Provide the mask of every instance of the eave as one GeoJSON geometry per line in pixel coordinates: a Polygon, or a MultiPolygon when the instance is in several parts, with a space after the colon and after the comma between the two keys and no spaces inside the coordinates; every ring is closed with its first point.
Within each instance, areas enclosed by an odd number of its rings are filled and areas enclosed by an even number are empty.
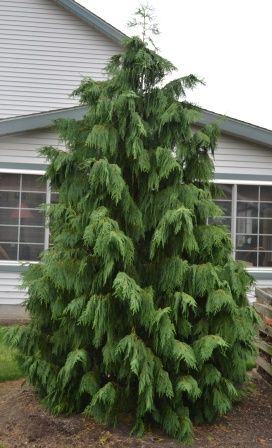
{"type": "MultiPolygon", "coordinates": [[[[36,114],[14,117],[0,120],[0,136],[39,129],[48,128],[54,126],[54,121],[60,118],[65,118],[78,119],[82,118],[84,114],[87,110],[87,106],[77,106],[70,108],[62,109],[43,112],[36,114]]],[[[264,128],[229,117],[225,116],[203,109],[196,124],[203,125],[214,123],[218,125],[222,133],[223,133],[261,145],[272,149],[272,130],[264,128]]]]}
{"type": "Polygon", "coordinates": [[[236,119],[203,109],[202,109],[200,117],[198,121],[199,125],[204,125],[212,123],[216,123],[222,132],[229,135],[240,138],[262,145],[272,148],[272,130],[264,128],[236,119]]]}
{"type": "Polygon", "coordinates": [[[0,136],[40,129],[48,128],[53,126],[55,120],[62,118],[80,119],[88,109],[84,106],[77,106],[71,108],[61,109],[43,112],[27,115],[14,117],[0,120],[0,136]]]}

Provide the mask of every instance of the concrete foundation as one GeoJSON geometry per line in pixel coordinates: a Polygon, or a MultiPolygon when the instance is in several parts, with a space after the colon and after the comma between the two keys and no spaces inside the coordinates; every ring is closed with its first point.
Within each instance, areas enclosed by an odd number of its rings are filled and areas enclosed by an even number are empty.
{"type": "Polygon", "coordinates": [[[22,323],[30,321],[29,316],[24,307],[25,306],[19,305],[2,305],[1,303],[0,308],[0,324],[21,323],[22,323]]]}

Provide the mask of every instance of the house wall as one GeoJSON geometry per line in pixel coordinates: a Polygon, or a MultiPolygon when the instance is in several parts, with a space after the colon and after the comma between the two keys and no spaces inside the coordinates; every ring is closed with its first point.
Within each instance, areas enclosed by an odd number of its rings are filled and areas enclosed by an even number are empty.
{"type": "Polygon", "coordinates": [[[237,174],[261,176],[272,175],[272,153],[271,149],[240,139],[227,135],[222,135],[219,139],[217,149],[215,153],[215,172],[218,173],[230,174],[234,175],[237,174]]]}
{"type": "MultiPolygon", "coordinates": [[[[215,159],[216,175],[220,177],[221,173],[239,178],[240,175],[252,174],[261,176],[271,174],[272,164],[272,151],[260,146],[225,135],[222,135],[218,143],[215,159]]],[[[0,138],[0,170],[2,170],[1,165],[5,164],[18,167],[22,164],[34,169],[36,164],[40,165],[46,161],[37,154],[37,149],[46,145],[53,145],[64,149],[64,145],[60,142],[56,133],[53,129],[39,130],[4,136],[0,138]]],[[[8,262],[0,262],[0,321],[5,315],[3,307],[9,305],[17,305],[21,303],[26,296],[25,292],[19,289],[20,281],[20,272],[15,272],[16,266],[10,266],[10,273],[8,262]]],[[[259,273],[257,280],[258,284],[272,284],[272,273],[266,272],[264,276],[259,273]]],[[[254,296],[251,293],[251,300],[254,296]]],[[[21,318],[20,310],[18,312],[21,318]]]]}
{"type": "Polygon", "coordinates": [[[84,76],[88,75],[97,80],[105,79],[104,68],[110,57],[120,51],[120,47],[106,36],[81,20],[52,0],[0,0],[0,66],[0,118],[16,116],[69,107],[76,105],[77,101],[68,96],[76,88],[84,76]]]}
{"type": "MultiPolygon", "coordinates": [[[[50,145],[63,149],[64,145],[59,139],[56,132],[52,129],[43,129],[39,130],[24,132],[0,137],[0,172],[10,171],[23,172],[26,170],[35,174],[38,165],[38,172],[43,166],[45,170],[45,159],[40,156],[38,152],[39,148],[50,145]]],[[[21,284],[21,267],[18,263],[5,261],[0,261],[0,322],[3,321],[22,319],[23,320],[27,317],[21,306],[20,306],[27,296],[27,292],[20,288],[21,284]]]]}
{"type": "MultiPolygon", "coordinates": [[[[266,148],[250,142],[231,137],[231,136],[224,135],[220,137],[215,155],[215,170],[217,174],[222,173],[236,175],[242,174],[257,175],[271,175],[272,171],[272,151],[266,148]]],[[[46,145],[52,145],[60,148],[64,148],[64,146],[53,129],[43,129],[34,131],[15,134],[0,137],[0,168],[2,163],[26,163],[30,164],[45,163],[45,161],[38,153],[38,149],[46,145]]]]}
{"type": "MultiPolygon", "coordinates": [[[[56,132],[52,129],[42,129],[44,130],[39,130],[3,136],[0,137],[0,169],[2,164],[25,164],[45,164],[46,162],[44,158],[40,156],[38,152],[40,148],[51,145],[63,149],[64,145],[59,139],[56,132]]],[[[9,167],[12,168],[12,165],[9,167]]]]}
{"type": "Polygon", "coordinates": [[[26,291],[18,289],[21,281],[21,274],[18,272],[0,272],[0,305],[16,305],[21,304],[23,300],[27,297],[26,291]]]}

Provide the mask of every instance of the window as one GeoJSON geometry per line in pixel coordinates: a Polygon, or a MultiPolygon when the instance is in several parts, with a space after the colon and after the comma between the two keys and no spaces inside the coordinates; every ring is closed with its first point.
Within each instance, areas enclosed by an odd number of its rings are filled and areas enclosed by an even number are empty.
{"type": "Polygon", "coordinates": [[[47,186],[38,175],[0,173],[0,260],[27,261],[34,261],[39,259],[39,255],[47,246],[46,240],[45,217],[40,207],[47,199],[47,186]]]}
{"type": "Polygon", "coordinates": [[[243,260],[248,267],[272,267],[272,186],[242,185],[229,185],[225,184],[220,186],[224,192],[223,196],[215,201],[222,209],[222,217],[214,219],[212,221],[227,225],[231,233],[234,251],[234,255],[237,260],[243,260]]]}
{"type": "Polygon", "coordinates": [[[231,232],[232,214],[232,185],[219,185],[222,191],[223,189],[223,194],[221,198],[219,198],[215,201],[218,206],[222,209],[222,216],[214,218],[209,220],[210,223],[218,224],[227,226],[230,232],[231,232]]]}

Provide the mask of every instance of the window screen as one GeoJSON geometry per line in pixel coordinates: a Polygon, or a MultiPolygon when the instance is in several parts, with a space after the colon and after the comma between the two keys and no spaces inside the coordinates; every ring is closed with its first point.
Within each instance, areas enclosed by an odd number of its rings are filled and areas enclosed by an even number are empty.
{"type": "Polygon", "coordinates": [[[223,212],[220,218],[212,219],[217,223],[227,225],[231,232],[235,256],[236,260],[243,260],[248,267],[272,267],[272,186],[244,185],[219,185],[223,191],[222,196],[215,201],[221,208],[223,212]]]}
{"type": "Polygon", "coordinates": [[[0,260],[17,260],[34,261],[39,259],[39,255],[44,248],[45,240],[45,218],[40,206],[46,202],[46,184],[42,181],[40,176],[35,175],[17,174],[0,173],[0,260]]]}

